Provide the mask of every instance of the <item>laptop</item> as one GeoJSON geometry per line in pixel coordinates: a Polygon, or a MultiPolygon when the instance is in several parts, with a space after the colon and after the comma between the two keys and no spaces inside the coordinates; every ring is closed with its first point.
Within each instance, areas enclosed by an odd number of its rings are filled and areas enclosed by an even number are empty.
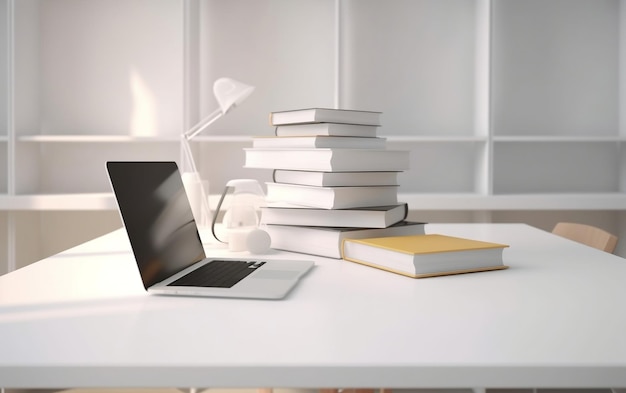
{"type": "Polygon", "coordinates": [[[106,165],[110,181],[144,287],[149,293],[171,295],[270,299],[282,299],[314,265],[313,261],[254,258],[207,258],[192,212],[177,165],[173,162],[108,161],[106,165]]]}

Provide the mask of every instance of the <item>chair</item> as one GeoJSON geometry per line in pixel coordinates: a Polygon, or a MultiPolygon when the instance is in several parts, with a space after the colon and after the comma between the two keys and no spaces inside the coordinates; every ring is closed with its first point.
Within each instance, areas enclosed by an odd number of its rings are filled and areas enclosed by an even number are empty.
{"type": "Polygon", "coordinates": [[[597,227],[585,224],[565,222],[558,222],[552,231],[552,233],[565,238],[611,253],[614,251],[618,240],[618,237],[597,227]]]}

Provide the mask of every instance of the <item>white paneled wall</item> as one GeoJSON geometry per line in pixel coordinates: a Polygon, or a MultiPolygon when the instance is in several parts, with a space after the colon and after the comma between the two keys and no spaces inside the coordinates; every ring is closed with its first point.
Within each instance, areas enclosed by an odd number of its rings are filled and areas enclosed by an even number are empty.
{"type": "MultiPolygon", "coordinates": [[[[626,3],[622,0],[30,0],[0,0],[0,84],[0,251],[2,255],[0,273],[57,251],[54,244],[67,247],[120,225],[104,171],[104,161],[124,159],[178,160],[180,134],[217,107],[210,88],[217,77],[228,76],[256,86],[255,92],[245,103],[214,124],[193,146],[202,175],[210,181],[210,192],[216,194],[230,178],[247,177],[270,180],[270,171],[243,169],[243,151],[253,135],[270,135],[268,112],[315,106],[383,111],[381,135],[388,137],[390,147],[411,149],[411,169],[401,175],[401,196],[411,204],[412,218],[427,221],[525,221],[549,230],[558,219],[590,222],[626,237],[623,212],[626,208],[626,118],[624,61],[626,54],[626,3]]],[[[617,247],[626,256],[626,247],[617,247]]]]}
{"type": "Polygon", "coordinates": [[[374,1],[350,0],[341,2],[340,103],[341,107],[383,111],[383,130],[384,135],[433,136],[463,136],[474,135],[475,101],[475,90],[485,88],[475,84],[478,42],[476,37],[477,1],[374,1]]]}

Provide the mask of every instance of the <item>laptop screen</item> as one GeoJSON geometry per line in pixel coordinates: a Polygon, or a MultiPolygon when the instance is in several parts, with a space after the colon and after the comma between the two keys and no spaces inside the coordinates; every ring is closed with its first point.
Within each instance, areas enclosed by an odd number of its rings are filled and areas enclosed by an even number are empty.
{"type": "Polygon", "coordinates": [[[177,166],[175,162],[107,162],[107,168],[118,205],[145,288],[159,282],[205,258],[205,254],[177,166]]]}

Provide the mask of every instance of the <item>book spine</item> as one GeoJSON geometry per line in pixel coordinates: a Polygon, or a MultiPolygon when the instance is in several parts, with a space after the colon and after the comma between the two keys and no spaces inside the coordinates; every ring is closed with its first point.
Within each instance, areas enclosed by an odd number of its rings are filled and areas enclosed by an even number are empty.
{"type": "Polygon", "coordinates": [[[403,218],[401,221],[405,221],[407,219],[409,210],[408,207],[408,203],[404,203],[403,205],[404,209],[404,213],[403,218]]]}

